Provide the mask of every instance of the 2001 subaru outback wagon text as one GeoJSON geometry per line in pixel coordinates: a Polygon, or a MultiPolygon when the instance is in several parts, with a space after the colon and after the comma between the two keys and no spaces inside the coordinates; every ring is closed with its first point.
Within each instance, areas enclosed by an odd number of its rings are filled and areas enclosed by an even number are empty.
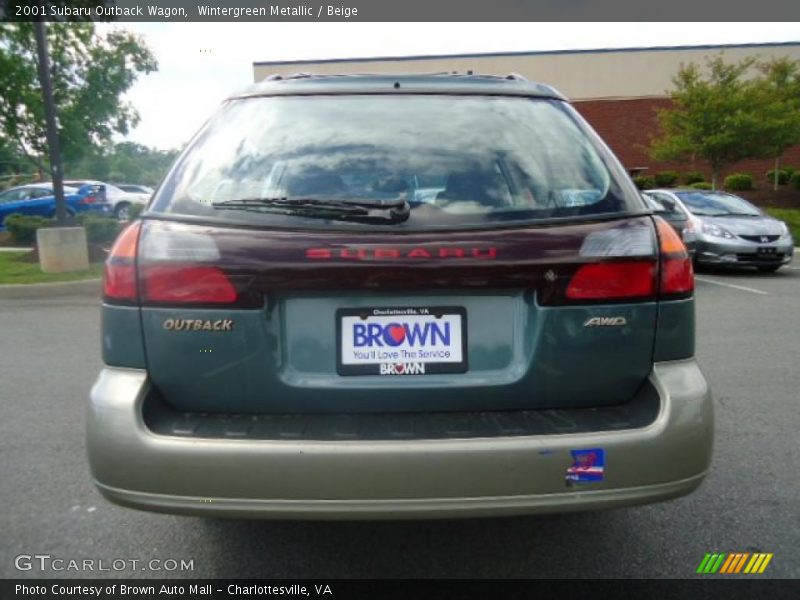
{"type": "Polygon", "coordinates": [[[694,358],[693,272],[683,244],[667,223],[653,216],[608,148],[555,90],[517,78],[450,74],[423,76],[277,76],[227,101],[178,158],[144,214],[119,237],[107,262],[102,313],[104,367],[90,395],[88,449],[93,479],[107,499],[133,508],[189,514],[286,518],[390,518],[474,516],[596,509],[664,500],[694,491],[708,471],[714,433],[710,392],[694,358]]]}

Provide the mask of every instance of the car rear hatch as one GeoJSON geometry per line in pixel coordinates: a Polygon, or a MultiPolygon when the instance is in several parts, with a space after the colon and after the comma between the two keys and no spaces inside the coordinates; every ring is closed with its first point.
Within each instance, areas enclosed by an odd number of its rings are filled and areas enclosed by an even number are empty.
{"type": "Polygon", "coordinates": [[[691,271],[684,259],[672,266],[659,252],[659,239],[669,235],[685,259],[683,246],[666,224],[657,227],[621,166],[575,111],[551,90],[503,79],[365,78],[332,78],[323,85],[314,78],[269,83],[254,96],[231,100],[201,131],[165,179],[143,221],[125,233],[109,264],[106,299],[138,306],[148,374],[165,401],[178,410],[238,413],[323,413],[510,410],[613,405],[632,399],[652,370],[664,279],[678,281],[677,291],[691,292],[691,271]]]}
{"type": "Polygon", "coordinates": [[[633,396],[651,371],[656,327],[659,262],[657,234],[650,216],[589,222],[483,231],[394,235],[361,233],[356,244],[350,234],[209,227],[152,220],[131,229],[128,237],[138,236],[138,289],[148,373],[167,402],[179,410],[245,413],[366,412],[531,409],[621,404],[633,396]]]}

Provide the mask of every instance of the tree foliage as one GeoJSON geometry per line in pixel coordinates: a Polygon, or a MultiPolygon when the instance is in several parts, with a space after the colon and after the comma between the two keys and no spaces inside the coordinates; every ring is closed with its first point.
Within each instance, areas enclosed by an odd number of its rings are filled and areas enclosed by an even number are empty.
{"type": "Polygon", "coordinates": [[[679,160],[698,157],[707,160],[712,172],[712,185],[716,187],[722,168],[745,158],[778,156],[787,148],[800,142],[800,112],[798,108],[796,91],[798,63],[787,59],[776,60],[769,63],[759,63],[753,58],[736,63],[726,63],[720,56],[707,60],[705,73],[697,64],[684,65],[673,79],[672,108],[657,111],[662,135],[653,141],[650,151],[654,158],[661,160],[679,160]],[[795,100],[788,99],[795,93],[795,100]]]}
{"type": "MultiPolygon", "coordinates": [[[[48,27],[54,102],[56,107],[62,153],[66,161],[77,161],[110,142],[114,134],[126,134],[138,121],[138,114],[133,106],[121,98],[141,73],[145,74],[158,69],[155,58],[139,36],[125,30],[111,29],[99,34],[94,23],[50,23],[48,27]]],[[[0,27],[0,144],[27,158],[42,169],[46,160],[45,120],[42,96],[38,81],[36,45],[32,23],[9,23],[0,27]]]]}
{"type": "Polygon", "coordinates": [[[121,142],[84,156],[78,161],[65,163],[65,172],[70,178],[81,179],[94,179],[116,183],[135,183],[153,185],[159,183],[178,154],[176,150],[165,151],[147,147],[131,142],[121,142]]]}
{"type": "Polygon", "coordinates": [[[762,74],[763,111],[762,116],[769,125],[767,144],[769,155],[776,159],[773,171],[773,181],[775,190],[780,183],[779,169],[780,157],[790,147],[800,143],[800,61],[793,61],[787,58],[779,58],[760,64],[759,68],[762,74]]]}

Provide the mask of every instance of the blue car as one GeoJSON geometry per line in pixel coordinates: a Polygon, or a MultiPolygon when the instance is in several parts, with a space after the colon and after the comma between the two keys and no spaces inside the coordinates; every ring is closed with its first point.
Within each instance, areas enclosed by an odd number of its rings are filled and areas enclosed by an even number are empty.
{"type": "MultiPolygon", "coordinates": [[[[0,230],[4,228],[5,217],[13,214],[36,215],[51,218],[55,216],[56,204],[52,183],[37,183],[12,188],[0,193],[0,230]]],[[[107,201],[104,186],[87,184],[79,187],[64,186],[64,191],[68,215],[72,216],[89,211],[101,214],[110,214],[110,205],[107,201]]]]}

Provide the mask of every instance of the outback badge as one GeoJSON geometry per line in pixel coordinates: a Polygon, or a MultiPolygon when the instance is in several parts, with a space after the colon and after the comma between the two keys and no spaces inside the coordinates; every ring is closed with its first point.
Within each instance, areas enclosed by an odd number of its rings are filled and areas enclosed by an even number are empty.
{"type": "Polygon", "coordinates": [[[233,330],[234,322],[232,319],[205,320],[201,319],[175,319],[169,318],[164,321],[163,328],[169,331],[219,331],[228,332],[233,330]]]}

